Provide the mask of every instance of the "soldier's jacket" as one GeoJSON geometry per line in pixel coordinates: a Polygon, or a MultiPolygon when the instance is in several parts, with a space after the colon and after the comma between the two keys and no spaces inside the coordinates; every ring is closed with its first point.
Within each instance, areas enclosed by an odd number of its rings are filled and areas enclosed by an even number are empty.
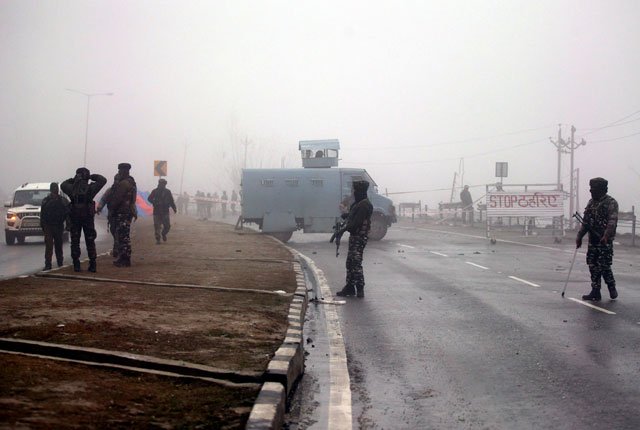
{"type": "Polygon", "coordinates": [[[70,211],[69,206],[69,201],[63,195],[51,193],[43,199],[41,206],[41,216],[40,214],[41,225],[60,225],[64,223],[70,211]]]}
{"type": "Polygon", "coordinates": [[[122,179],[113,186],[111,195],[107,203],[110,214],[123,214],[137,216],[135,204],[137,193],[137,187],[134,178],[130,176],[122,179]]]}
{"type": "Polygon", "coordinates": [[[345,229],[350,232],[351,235],[359,235],[366,234],[369,232],[371,225],[371,218],[373,211],[373,206],[367,198],[366,198],[354,203],[353,203],[348,214],[345,229]]]}
{"type": "Polygon", "coordinates": [[[609,195],[605,195],[602,199],[598,201],[590,199],[584,211],[584,219],[585,223],[580,230],[580,235],[584,235],[589,230],[589,244],[597,244],[606,232],[609,243],[612,243],[616,233],[618,218],[618,204],[616,200],[609,195]]]}
{"type": "Polygon", "coordinates": [[[104,176],[97,174],[93,174],[89,177],[91,181],[79,179],[76,177],[67,179],[60,185],[60,189],[70,198],[70,210],[72,219],[75,218],[92,217],[95,212],[95,207],[94,198],[107,182],[104,176]]]}
{"type": "Polygon", "coordinates": [[[170,190],[166,188],[162,188],[158,187],[151,192],[148,197],[148,201],[153,204],[153,215],[164,215],[169,214],[169,209],[171,208],[175,211],[177,211],[173,196],[170,190]]]}

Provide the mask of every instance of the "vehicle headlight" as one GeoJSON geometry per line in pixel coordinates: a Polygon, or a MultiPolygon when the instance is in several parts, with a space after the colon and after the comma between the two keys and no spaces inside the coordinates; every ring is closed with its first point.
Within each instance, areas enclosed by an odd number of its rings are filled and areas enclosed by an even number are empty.
{"type": "Polygon", "coordinates": [[[7,220],[15,221],[17,219],[17,215],[13,213],[7,213],[6,216],[7,220]]]}

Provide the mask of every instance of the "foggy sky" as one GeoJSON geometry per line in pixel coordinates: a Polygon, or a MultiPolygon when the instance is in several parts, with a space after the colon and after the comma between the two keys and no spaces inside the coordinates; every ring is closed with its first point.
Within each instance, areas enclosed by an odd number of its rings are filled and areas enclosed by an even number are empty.
{"type": "MultiPolygon", "coordinates": [[[[83,163],[87,98],[66,89],[115,95],[91,97],[87,167],[112,179],[118,162],[129,161],[140,189],[154,188],[153,160],[168,160],[170,189],[178,192],[186,144],[185,191],[217,191],[239,187],[231,182],[227,166],[243,164],[243,139],[248,139],[248,167],[299,167],[298,140],[337,138],[342,144],[341,167],[365,167],[384,191],[421,193],[393,195],[395,201],[419,201],[434,207],[439,201],[448,201],[454,173],[464,161],[464,182],[471,185],[474,198],[484,194],[484,184],[495,182],[495,161],[508,161],[510,174],[505,183],[556,183],[556,152],[548,137],[556,138],[559,124],[566,139],[573,123],[587,144],[576,151],[575,162],[581,173],[581,207],[588,201],[588,177],[604,176],[623,211],[640,204],[640,133],[640,107],[640,2],[634,1],[252,1],[46,1],[0,0],[0,188],[7,193],[23,182],[65,180],[83,163]]],[[[563,183],[568,190],[569,156],[563,156],[563,183]]]]}

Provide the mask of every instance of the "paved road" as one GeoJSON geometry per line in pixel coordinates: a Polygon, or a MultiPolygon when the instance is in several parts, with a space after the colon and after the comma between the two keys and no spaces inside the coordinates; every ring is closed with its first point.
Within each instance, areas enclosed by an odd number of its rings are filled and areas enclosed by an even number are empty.
{"type": "MultiPolygon", "coordinates": [[[[32,237],[27,237],[24,245],[17,244],[10,246],[6,245],[3,235],[0,245],[0,279],[4,279],[29,274],[41,270],[44,266],[44,242],[43,238],[38,236],[32,237]]],[[[110,235],[107,230],[104,216],[100,217],[96,217],[96,227],[98,234],[96,241],[96,246],[99,253],[105,252],[111,248],[112,240],[110,235]]],[[[71,264],[69,243],[64,243],[64,252],[65,264],[71,264]]],[[[86,258],[87,254],[83,239],[81,239],[82,258],[86,258]]],[[[55,254],[52,261],[55,268],[55,254]]]]}
{"type": "MultiPolygon", "coordinates": [[[[394,227],[382,242],[370,242],[365,252],[366,299],[351,298],[337,309],[346,348],[351,386],[353,427],[391,429],[453,428],[636,429],[640,427],[640,281],[638,254],[617,247],[614,267],[620,294],[618,301],[603,300],[592,309],[577,299],[590,288],[583,250],[579,251],[564,300],[560,295],[573,254],[570,239],[560,245],[546,244],[534,246],[500,242],[495,245],[460,228],[457,235],[411,227],[394,227]]],[[[324,321],[327,304],[311,307],[305,336],[313,336],[303,388],[307,392],[298,399],[292,421],[304,428],[331,428],[327,385],[330,329],[324,321]]],[[[315,260],[335,293],[344,284],[344,252],[337,261],[326,235],[303,235],[296,233],[289,245],[315,260]]]]}

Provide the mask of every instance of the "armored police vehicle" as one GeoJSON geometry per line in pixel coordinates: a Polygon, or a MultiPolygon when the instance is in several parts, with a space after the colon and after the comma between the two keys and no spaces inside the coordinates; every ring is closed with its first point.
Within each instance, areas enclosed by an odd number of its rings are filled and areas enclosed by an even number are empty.
{"type": "Polygon", "coordinates": [[[242,173],[242,222],[257,224],[262,232],[268,233],[285,242],[291,238],[293,231],[300,229],[306,233],[331,233],[336,222],[344,212],[348,212],[350,204],[354,201],[352,187],[354,181],[365,180],[370,183],[368,197],[374,208],[371,231],[369,237],[373,240],[380,240],[385,236],[388,227],[397,220],[394,206],[390,199],[379,194],[376,183],[363,168],[338,168],[339,140],[326,140],[302,141],[298,145],[301,152],[303,168],[271,169],[244,169],[242,173]]]}

